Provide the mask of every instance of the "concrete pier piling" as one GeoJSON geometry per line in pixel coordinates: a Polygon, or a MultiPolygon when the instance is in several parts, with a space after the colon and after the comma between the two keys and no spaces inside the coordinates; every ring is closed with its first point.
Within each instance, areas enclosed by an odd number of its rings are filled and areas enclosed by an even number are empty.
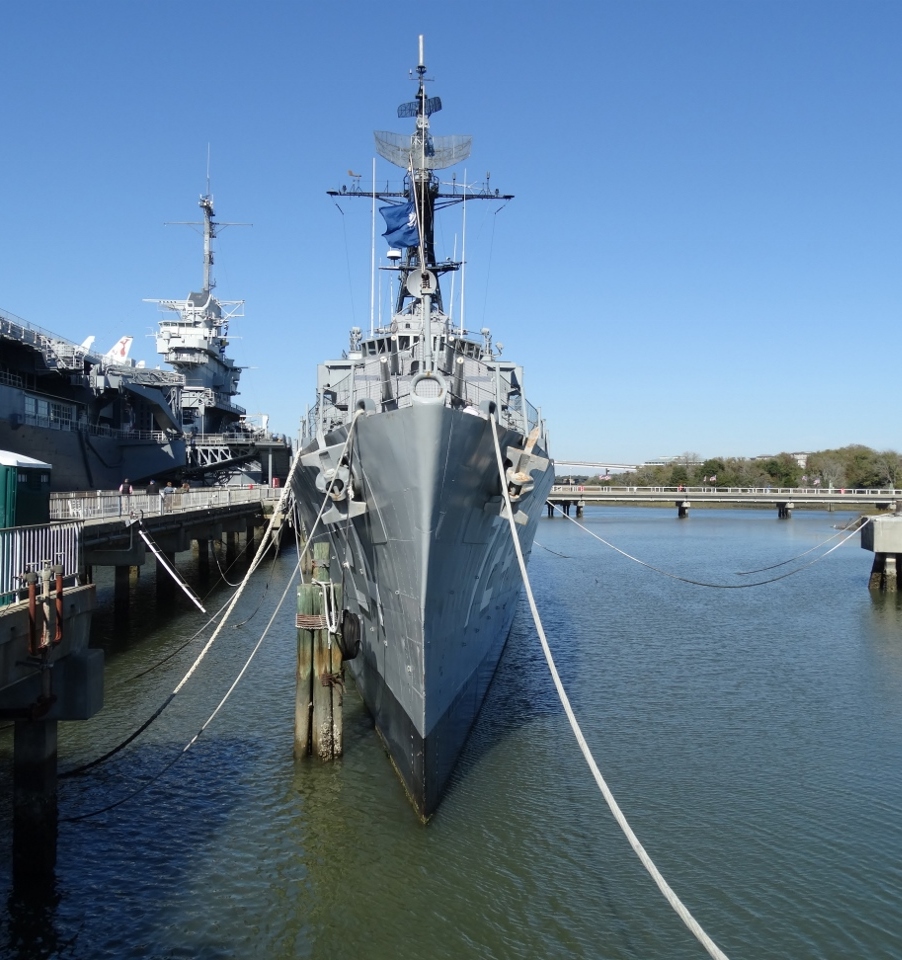
{"type": "Polygon", "coordinates": [[[295,734],[295,757],[313,754],[326,761],[341,756],[343,748],[342,706],[344,688],[341,655],[336,634],[329,629],[330,624],[336,627],[341,607],[341,587],[331,583],[330,572],[330,549],[328,543],[316,543],[314,547],[312,582],[300,584],[298,592],[298,647],[296,681],[295,734]]]}
{"type": "Polygon", "coordinates": [[[874,560],[869,580],[869,589],[895,594],[899,588],[899,569],[902,558],[902,516],[895,515],[886,517],[872,517],[870,521],[862,526],[860,537],[861,548],[874,552],[874,560]]]}
{"type": "Polygon", "coordinates": [[[91,616],[96,604],[95,587],[87,585],[63,587],[62,567],[46,569],[48,574],[56,574],[56,587],[42,569],[40,581],[33,571],[25,577],[29,597],[25,600],[17,599],[0,610],[0,719],[14,721],[12,820],[13,824],[13,886],[18,894],[32,893],[52,883],[56,854],[57,816],[57,723],[91,718],[103,704],[103,652],[88,648],[91,616]]]}
{"type": "Polygon", "coordinates": [[[53,877],[56,860],[57,834],[57,722],[53,720],[16,719],[14,727],[13,799],[13,887],[20,891],[45,884],[53,877]]]}
{"type": "Polygon", "coordinates": [[[678,500],[675,505],[678,507],[678,519],[685,519],[689,517],[689,511],[692,503],[688,500],[678,500]]]}

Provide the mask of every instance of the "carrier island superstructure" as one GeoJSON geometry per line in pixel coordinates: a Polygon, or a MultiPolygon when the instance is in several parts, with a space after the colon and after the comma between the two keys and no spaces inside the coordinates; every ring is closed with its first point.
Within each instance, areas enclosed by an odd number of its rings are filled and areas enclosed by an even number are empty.
{"type": "Polygon", "coordinates": [[[164,312],[156,336],[156,347],[169,367],[152,369],[128,357],[133,338],[125,335],[107,353],[93,349],[94,336],[79,344],[0,311],[0,448],[53,464],[52,481],[55,490],[116,489],[126,476],[134,483],[186,478],[202,483],[227,482],[241,471],[256,470],[256,478],[287,477],[292,444],[283,437],[274,437],[263,424],[251,423],[244,409],[235,403],[241,369],[227,354],[229,321],[242,314],[243,301],[222,301],[214,294],[212,241],[218,231],[209,190],[199,201],[203,216],[204,268],[202,288],[182,300],[156,300],[164,312]]]}

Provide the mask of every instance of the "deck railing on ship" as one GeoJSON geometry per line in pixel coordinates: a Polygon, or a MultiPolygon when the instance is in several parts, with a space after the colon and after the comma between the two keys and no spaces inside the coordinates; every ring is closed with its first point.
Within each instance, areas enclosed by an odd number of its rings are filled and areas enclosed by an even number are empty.
{"type": "MultiPolygon", "coordinates": [[[[302,443],[313,437],[320,426],[327,432],[348,421],[358,402],[363,399],[372,400],[378,409],[397,409],[412,405],[410,385],[416,369],[417,357],[398,358],[397,373],[388,373],[391,390],[391,400],[385,400],[384,379],[380,372],[374,372],[372,361],[368,366],[362,363],[351,373],[335,383],[330,383],[328,389],[308,413],[303,425],[302,443]]],[[[446,405],[463,408],[470,407],[481,408],[487,400],[498,404],[501,423],[526,434],[539,423],[539,414],[536,408],[522,397],[521,391],[513,386],[509,378],[478,361],[465,359],[465,372],[461,380],[440,370],[447,384],[446,405]]]]}

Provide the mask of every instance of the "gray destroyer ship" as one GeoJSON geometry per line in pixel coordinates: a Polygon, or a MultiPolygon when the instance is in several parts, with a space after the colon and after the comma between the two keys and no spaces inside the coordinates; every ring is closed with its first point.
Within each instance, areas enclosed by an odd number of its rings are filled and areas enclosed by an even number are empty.
{"type": "Polygon", "coordinates": [[[504,359],[488,328],[473,336],[446,312],[441,280],[463,264],[437,258],[434,243],[434,216],[442,208],[474,199],[510,200],[485,186],[475,190],[441,181],[436,172],[464,160],[470,152],[470,137],[433,137],[429,119],[442,108],[440,98],[427,96],[421,36],[417,99],[399,106],[398,117],[414,119],[413,134],[375,133],[379,155],[406,171],[400,189],[349,192],[385,202],[389,269],[397,280],[397,296],[389,324],[375,325],[367,337],[355,326],[343,357],[319,365],[316,404],[304,422],[299,463],[292,481],[305,525],[315,540],[327,539],[343,586],[345,635],[343,643],[355,681],[418,812],[426,818],[435,810],[489,686],[512,623],[522,583],[500,484],[507,484],[523,551],[527,557],[555,474],[540,413],[526,400],[523,367],[504,359]],[[497,430],[505,468],[504,480],[497,466],[492,419],[497,430]]]}
{"type": "Polygon", "coordinates": [[[288,476],[291,442],[270,434],[265,425],[252,424],[243,408],[234,403],[241,369],[227,355],[229,320],[241,314],[242,301],[220,301],[214,294],[212,241],[219,225],[214,219],[213,202],[209,192],[198,201],[203,212],[204,262],[203,287],[183,300],[156,300],[164,312],[156,338],[157,349],[170,368],[150,368],[128,357],[133,338],[125,335],[106,354],[93,350],[94,336],[78,344],[0,310],[0,448],[52,464],[53,490],[116,489],[126,476],[134,483],[188,477],[202,483],[225,482],[240,471],[255,470],[254,480],[288,476]]]}

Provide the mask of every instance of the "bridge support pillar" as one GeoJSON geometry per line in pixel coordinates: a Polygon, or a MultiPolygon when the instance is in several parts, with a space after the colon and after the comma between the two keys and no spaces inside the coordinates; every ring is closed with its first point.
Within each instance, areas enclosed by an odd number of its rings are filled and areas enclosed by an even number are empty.
{"type": "Polygon", "coordinates": [[[778,519],[790,519],[794,508],[794,503],[790,501],[777,504],[777,513],[778,519]]]}
{"type": "Polygon", "coordinates": [[[235,561],[237,553],[237,534],[233,531],[228,531],[226,534],[226,562],[227,566],[231,566],[235,561]]]}
{"type": "Polygon", "coordinates": [[[691,506],[691,502],[687,500],[677,501],[676,505],[678,509],[678,519],[685,519],[689,517],[689,510],[691,506]]]}
{"type": "Polygon", "coordinates": [[[584,509],[585,503],[582,499],[576,503],[576,518],[582,518],[584,513],[584,509]]]}
{"type": "Polygon", "coordinates": [[[553,503],[551,501],[547,501],[546,504],[548,517],[552,517],[555,515],[555,511],[553,503]]]}
{"type": "Polygon", "coordinates": [[[249,522],[246,528],[246,555],[249,563],[253,556],[253,550],[255,539],[255,528],[252,522],[249,522]]]}

